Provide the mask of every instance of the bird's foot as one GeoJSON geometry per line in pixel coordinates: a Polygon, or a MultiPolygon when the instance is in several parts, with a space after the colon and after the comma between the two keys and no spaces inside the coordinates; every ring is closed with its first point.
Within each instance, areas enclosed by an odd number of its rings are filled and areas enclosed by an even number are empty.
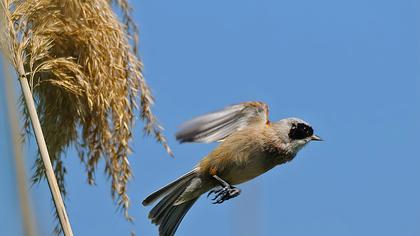
{"type": "Polygon", "coordinates": [[[212,190],[208,193],[207,197],[214,193],[215,195],[214,199],[213,197],[212,200],[214,201],[213,204],[220,204],[224,202],[225,201],[238,196],[241,192],[242,191],[238,188],[233,186],[228,186],[226,187],[220,188],[216,190],[212,190]]]}

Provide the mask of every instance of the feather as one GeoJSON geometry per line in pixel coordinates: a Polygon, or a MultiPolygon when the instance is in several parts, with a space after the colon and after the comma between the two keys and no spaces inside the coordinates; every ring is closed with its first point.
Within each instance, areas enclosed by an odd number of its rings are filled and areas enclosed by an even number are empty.
{"type": "Polygon", "coordinates": [[[154,224],[159,225],[159,236],[173,236],[179,225],[182,220],[188,211],[198,198],[198,197],[193,198],[181,204],[175,204],[177,200],[194,180],[198,177],[195,169],[181,177],[152,194],[143,201],[143,205],[147,205],[162,197],[164,198],[149,212],[149,217],[154,224]]]}
{"type": "Polygon", "coordinates": [[[196,171],[195,169],[180,177],[176,180],[158,190],[150,195],[145,199],[143,200],[142,204],[145,206],[149,205],[164,195],[178,186],[181,185],[185,184],[187,182],[191,181],[191,177],[195,176],[196,175],[196,171]]]}
{"type": "Polygon", "coordinates": [[[206,114],[195,118],[183,124],[180,128],[176,135],[176,139],[182,143],[185,142],[196,142],[209,143],[218,141],[219,142],[223,141],[225,138],[249,125],[264,124],[268,123],[268,107],[265,103],[259,102],[246,102],[226,107],[222,110],[206,114]]]}

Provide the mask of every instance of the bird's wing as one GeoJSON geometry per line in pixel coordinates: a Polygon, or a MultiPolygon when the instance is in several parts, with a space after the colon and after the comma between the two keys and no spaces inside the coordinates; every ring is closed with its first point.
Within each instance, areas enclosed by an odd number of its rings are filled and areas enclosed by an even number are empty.
{"type": "Polygon", "coordinates": [[[183,124],[180,128],[176,135],[176,139],[180,142],[194,142],[209,143],[217,141],[222,141],[231,134],[244,128],[250,125],[259,124],[268,124],[268,106],[262,102],[246,102],[226,107],[222,110],[206,114],[195,118],[183,124]]]}

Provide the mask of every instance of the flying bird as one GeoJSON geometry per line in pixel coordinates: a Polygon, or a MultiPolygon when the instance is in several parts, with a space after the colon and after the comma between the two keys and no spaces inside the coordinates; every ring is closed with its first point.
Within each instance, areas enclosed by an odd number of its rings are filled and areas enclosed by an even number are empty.
{"type": "Polygon", "coordinates": [[[205,157],[189,172],[148,196],[142,203],[145,207],[162,198],[149,213],[149,217],[153,223],[159,226],[159,236],[170,236],[174,235],[181,221],[187,212],[202,194],[209,192],[207,196],[214,194],[213,203],[219,204],[240,194],[241,190],[234,186],[250,180],[266,172],[276,166],[290,161],[295,157],[299,150],[311,141],[323,141],[320,137],[314,134],[313,129],[307,122],[297,118],[287,118],[271,123],[268,118],[268,106],[262,102],[246,102],[226,107],[222,110],[200,116],[188,121],[182,125],[176,135],[177,140],[182,143],[187,142],[198,142],[203,143],[220,142],[220,145],[205,157]]]}

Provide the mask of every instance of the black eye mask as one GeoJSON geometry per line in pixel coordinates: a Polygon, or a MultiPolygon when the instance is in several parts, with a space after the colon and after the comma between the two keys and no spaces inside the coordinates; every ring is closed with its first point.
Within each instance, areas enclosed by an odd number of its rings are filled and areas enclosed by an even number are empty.
{"type": "Polygon", "coordinates": [[[289,133],[289,138],[293,140],[297,140],[302,139],[309,137],[313,135],[313,128],[303,123],[299,123],[297,124],[293,124],[289,133]]]}

